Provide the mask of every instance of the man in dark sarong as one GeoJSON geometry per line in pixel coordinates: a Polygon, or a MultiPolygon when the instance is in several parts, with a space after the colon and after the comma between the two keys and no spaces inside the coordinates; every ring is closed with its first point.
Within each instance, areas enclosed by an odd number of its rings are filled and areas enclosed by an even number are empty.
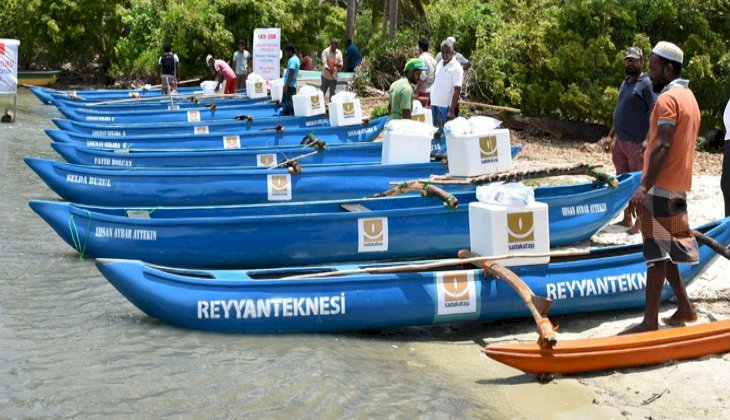
{"type": "Polygon", "coordinates": [[[640,219],[644,246],[643,251],[647,266],[646,304],[643,322],[623,332],[632,333],[658,329],[658,316],[661,294],[665,279],[668,281],[677,299],[678,309],[671,317],[663,319],[666,324],[677,325],[696,320],[697,316],[678,271],[677,263],[697,264],[699,259],[697,243],[691,233],[688,222],[686,195],[691,189],[693,157],[700,124],[700,111],[693,93],[688,87],[688,81],[680,78],[683,59],[683,51],[672,43],[661,41],[653,48],[649,63],[649,74],[654,89],[659,95],[650,120],[649,144],[644,155],[642,182],[630,200],[634,207],[643,206],[640,219]]]}

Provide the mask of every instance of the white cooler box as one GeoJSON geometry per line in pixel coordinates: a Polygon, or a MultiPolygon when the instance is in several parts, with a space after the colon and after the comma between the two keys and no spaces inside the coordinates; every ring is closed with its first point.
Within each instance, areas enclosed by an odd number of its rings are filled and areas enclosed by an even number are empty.
{"type": "Polygon", "coordinates": [[[246,93],[247,97],[252,98],[262,98],[268,96],[267,91],[266,84],[266,80],[254,81],[246,80],[246,93]]]}
{"type": "Polygon", "coordinates": [[[295,94],[292,98],[295,116],[304,117],[325,114],[325,103],[323,94],[319,89],[316,93],[310,94],[295,94]]]}
{"type": "Polygon", "coordinates": [[[481,133],[474,133],[466,135],[459,135],[447,134],[446,138],[449,174],[453,176],[466,177],[507,171],[511,169],[512,165],[510,139],[510,133],[508,129],[497,129],[481,133]]]}
{"type": "Polygon", "coordinates": [[[412,120],[391,120],[386,127],[382,145],[381,164],[388,164],[426,163],[430,162],[431,149],[431,145],[435,128],[412,120]],[[393,129],[392,125],[399,125],[398,129],[393,129]]]}
{"type": "MultiPolygon", "coordinates": [[[[550,251],[548,208],[547,203],[535,202],[526,206],[516,208],[478,202],[470,202],[469,210],[470,247],[472,251],[484,256],[494,256],[510,254],[541,253],[546,253],[550,251]]],[[[541,257],[511,258],[496,261],[501,265],[506,266],[545,264],[550,261],[549,256],[541,257]]]]}
{"type": "Polygon", "coordinates": [[[283,94],[284,80],[282,79],[271,80],[269,85],[271,94],[272,101],[276,101],[281,102],[283,98],[283,94]]]}
{"type": "Polygon", "coordinates": [[[331,102],[329,105],[329,114],[330,124],[332,127],[341,126],[347,126],[351,125],[362,124],[362,113],[360,99],[351,100],[340,102],[331,102]]]}

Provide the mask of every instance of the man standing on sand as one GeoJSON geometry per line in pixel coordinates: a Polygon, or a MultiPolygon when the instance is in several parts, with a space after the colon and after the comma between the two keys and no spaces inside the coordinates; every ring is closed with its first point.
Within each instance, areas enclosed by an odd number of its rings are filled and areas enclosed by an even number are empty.
{"type": "Polygon", "coordinates": [[[244,87],[247,73],[248,63],[250,57],[250,53],[246,49],[246,42],[243,38],[238,41],[238,50],[234,52],[231,64],[235,69],[235,72],[237,80],[237,89],[240,89],[244,87]]]}
{"type": "MultiPolygon", "coordinates": [[[[619,90],[618,102],[613,115],[613,125],[607,137],[601,140],[605,153],[613,150],[612,159],[617,174],[642,170],[643,163],[642,152],[642,144],[647,138],[650,116],[656,100],[656,95],[653,90],[652,83],[648,76],[642,72],[643,64],[643,53],[641,49],[636,47],[630,47],[625,51],[623,60],[626,76],[619,90]]],[[[639,218],[632,224],[631,209],[627,208],[624,212],[623,218],[617,225],[629,228],[628,234],[639,233],[639,218]]]]}
{"type": "Polygon", "coordinates": [[[725,139],[723,147],[723,159],[721,181],[721,188],[724,200],[725,217],[730,217],[730,100],[729,100],[724,111],[724,124],[726,132],[725,135],[725,139]]]}
{"type": "Polygon", "coordinates": [[[169,43],[166,43],[163,48],[163,54],[158,61],[158,68],[161,74],[161,90],[163,94],[171,94],[177,92],[178,79],[177,78],[179,74],[179,59],[177,55],[171,51],[171,47],[169,43]]]}
{"type": "Polygon", "coordinates": [[[419,58],[414,58],[407,61],[404,68],[404,77],[398,80],[391,85],[389,91],[389,103],[388,107],[389,113],[389,119],[411,119],[412,108],[413,104],[413,89],[411,84],[418,81],[422,72],[428,69],[419,58]]]}
{"type": "Polygon", "coordinates": [[[282,103],[282,108],[281,115],[294,115],[293,100],[293,95],[295,95],[297,90],[297,79],[301,64],[299,58],[296,54],[296,48],[290,43],[286,48],[286,52],[288,59],[287,66],[283,76],[284,81],[282,103]]]}
{"type": "Polygon", "coordinates": [[[419,58],[428,69],[422,72],[420,77],[416,85],[414,92],[417,98],[421,103],[425,107],[429,106],[430,95],[435,76],[436,61],[432,55],[428,52],[430,44],[427,39],[423,38],[418,42],[419,58]]]}
{"type": "Polygon", "coordinates": [[[213,67],[216,73],[215,80],[218,82],[215,89],[216,93],[218,91],[223,80],[226,82],[224,90],[224,94],[236,94],[236,74],[224,60],[217,59],[216,61],[210,53],[205,59],[209,66],[213,67]]]}
{"type": "Polygon", "coordinates": [[[321,56],[322,61],[321,84],[321,89],[326,100],[329,101],[331,96],[335,94],[339,71],[343,66],[343,57],[341,52],[338,48],[338,39],[333,37],[329,47],[324,49],[321,56]],[[328,91],[330,92],[328,98],[327,95],[328,91]]]}
{"type": "Polygon", "coordinates": [[[678,271],[677,263],[695,264],[699,262],[698,245],[689,228],[686,197],[691,188],[694,151],[700,124],[700,111],[694,95],[688,86],[688,80],[680,79],[684,53],[677,45],[661,40],[653,49],[649,61],[649,74],[654,89],[659,95],[650,119],[649,143],[645,152],[642,178],[641,183],[630,200],[634,206],[644,206],[640,215],[644,257],[647,264],[646,301],[644,318],[641,323],[623,332],[627,334],[658,329],[658,316],[661,294],[665,279],[669,282],[677,300],[678,309],[671,317],[661,320],[670,325],[682,325],[696,320],[697,316],[678,271]]]}
{"type": "Polygon", "coordinates": [[[439,134],[443,132],[444,124],[448,121],[455,118],[455,111],[458,107],[460,93],[463,80],[464,69],[453,57],[453,44],[445,40],[441,44],[441,54],[443,59],[436,65],[435,77],[430,97],[431,103],[431,109],[434,126],[439,129],[439,134]]]}

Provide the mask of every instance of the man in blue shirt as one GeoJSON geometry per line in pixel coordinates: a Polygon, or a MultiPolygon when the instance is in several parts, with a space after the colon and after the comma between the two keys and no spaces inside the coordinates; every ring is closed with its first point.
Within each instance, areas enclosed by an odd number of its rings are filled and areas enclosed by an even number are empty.
{"type": "Polygon", "coordinates": [[[346,56],[347,64],[345,67],[345,71],[350,72],[354,72],[355,67],[359,65],[362,60],[361,54],[357,46],[353,43],[351,39],[346,40],[346,56]]]}
{"type": "Polygon", "coordinates": [[[294,113],[292,96],[296,94],[298,73],[301,65],[299,58],[296,54],[296,48],[291,43],[286,47],[286,51],[288,58],[287,66],[284,75],[284,82],[282,102],[282,110],[281,115],[293,115],[294,113]]]}
{"type": "MultiPolygon", "coordinates": [[[[641,171],[643,166],[642,144],[647,138],[651,113],[657,98],[650,79],[642,70],[643,66],[643,51],[637,47],[626,48],[624,55],[625,77],[619,91],[618,102],[613,115],[613,125],[607,138],[602,139],[605,152],[613,150],[612,159],[617,174],[635,171],[641,171]]],[[[617,225],[630,228],[628,234],[634,234],[639,232],[639,222],[633,223],[629,209],[625,210],[623,219],[617,225]]]]}

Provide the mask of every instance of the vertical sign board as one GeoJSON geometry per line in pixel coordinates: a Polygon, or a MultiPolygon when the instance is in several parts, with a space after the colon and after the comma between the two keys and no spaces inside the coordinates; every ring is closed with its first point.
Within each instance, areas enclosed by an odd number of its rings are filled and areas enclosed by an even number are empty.
{"type": "Polygon", "coordinates": [[[19,41],[14,39],[0,39],[0,94],[17,94],[17,73],[18,51],[19,41]]]}
{"type": "Polygon", "coordinates": [[[20,42],[14,39],[0,39],[0,94],[10,94],[14,95],[14,104],[13,115],[15,116],[16,110],[18,77],[17,77],[18,49],[20,42]]]}
{"type": "Polygon", "coordinates": [[[254,30],[253,51],[253,71],[266,80],[274,80],[280,78],[281,43],[281,32],[280,28],[259,28],[254,30]]]}

